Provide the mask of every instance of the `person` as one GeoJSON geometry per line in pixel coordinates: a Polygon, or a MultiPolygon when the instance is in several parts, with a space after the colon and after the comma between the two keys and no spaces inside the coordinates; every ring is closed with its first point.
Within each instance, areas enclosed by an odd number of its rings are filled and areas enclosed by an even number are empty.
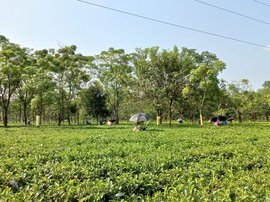
{"type": "Polygon", "coordinates": [[[85,123],[86,125],[90,125],[91,123],[91,121],[90,121],[87,119],[86,118],[85,123]]]}
{"type": "Polygon", "coordinates": [[[234,119],[232,116],[228,118],[228,120],[232,125],[232,122],[234,119]]]}
{"type": "Polygon", "coordinates": [[[227,126],[228,125],[227,120],[224,120],[222,123],[223,126],[227,126]]]}
{"type": "Polygon", "coordinates": [[[181,118],[180,118],[176,120],[181,124],[185,121],[181,118]]]}
{"type": "Polygon", "coordinates": [[[110,126],[117,120],[111,119],[110,119],[106,121],[106,124],[110,126]]]}
{"type": "Polygon", "coordinates": [[[134,132],[137,132],[146,130],[146,126],[145,126],[143,121],[139,121],[141,122],[137,122],[136,125],[133,129],[134,132]]]}
{"type": "Polygon", "coordinates": [[[215,120],[217,121],[213,122],[213,125],[216,126],[220,126],[220,121],[219,120],[215,120]]]}
{"type": "Polygon", "coordinates": [[[104,120],[99,120],[98,123],[99,125],[103,125],[104,124],[104,120]]]}

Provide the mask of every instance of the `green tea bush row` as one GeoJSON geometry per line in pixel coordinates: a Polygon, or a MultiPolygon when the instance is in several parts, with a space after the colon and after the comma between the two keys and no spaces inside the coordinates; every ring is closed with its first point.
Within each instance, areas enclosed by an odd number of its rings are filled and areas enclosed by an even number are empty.
{"type": "Polygon", "coordinates": [[[127,201],[176,201],[180,200],[185,201],[266,201],[270,196],[270,175],[269,170],[270,166],[269,133],[270,124],[257,123],[222,127],[215,127],[207,126],[200,128],[189,126],[170,127],[164,126],[159,127],[149,126],[148,130],[140,133],[132,133],[132,125],[127,124],[109,127],[105,126],[78,126],[57,128],[53,127],[29,128],[12,127],[7,129],[0,128],[1,135],[0,152],[0,201],[127,201]]]}

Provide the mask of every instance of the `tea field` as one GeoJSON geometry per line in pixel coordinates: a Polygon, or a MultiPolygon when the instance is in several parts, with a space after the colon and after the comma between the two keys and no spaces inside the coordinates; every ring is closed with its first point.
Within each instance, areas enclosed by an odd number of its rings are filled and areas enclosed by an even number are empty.
{"type": "Polygon", "coordinates": [[[190,125],[175,125],[171,127],[165,125],[158,127],[153,124],[148,126],[148,130],[138,133],[132,132],[133,124],[125,124],[109,126],[97,126],[93,125],[81,126],[64,126],[60,127],[48,126],[43,126],[39,128],[14,126],[7,128],[0,128],[0,201],[270,201],[270,123],[245,123],[241,125],[237,124],[225,127],[215,127],[207,125],[202,128],[190,125]]]}

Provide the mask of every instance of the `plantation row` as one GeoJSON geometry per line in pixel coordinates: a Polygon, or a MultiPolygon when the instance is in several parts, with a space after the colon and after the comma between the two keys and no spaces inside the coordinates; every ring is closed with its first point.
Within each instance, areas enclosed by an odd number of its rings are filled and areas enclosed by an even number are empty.
{"type": "Polygon", "coordinates": [[[133,125],[125,124],[111,127],[105,126],[78,126],[57,128],[48,126],[39,128],[30,127],[26,128],[18,127],[0,128],[0,201],[99,201],[122,200],[134,201],[138,200],[153,201],[211,201],[264,201],[270,197],[270,172],[269,167],[270,152],[269,147],[270,139],[269,132],[270,124],[266,123],[246,124],[240,125],[233,125],[226,127],[212,127],[208,124],[201,129],[191,125],[174,126],[170,127],[149,125],[148,130],[137,134],[131,131],[133,125]]]}

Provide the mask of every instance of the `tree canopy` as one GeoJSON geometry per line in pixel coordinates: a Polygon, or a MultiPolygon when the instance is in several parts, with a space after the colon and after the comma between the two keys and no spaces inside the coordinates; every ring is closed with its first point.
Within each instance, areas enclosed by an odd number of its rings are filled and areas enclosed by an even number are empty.
{"type": "Polygon", "coordinates": [[[34,115],[40,115],[47,122],[55,122],[59,126],[66,120],[69,124],[81,122],[86,116],[97,120],[100,118],[115,119],[117,124],[121,120],[126,120],[134,113],[146,112],[154,116],[159,116],[164,120],[168,120],[169,124],[180,117],[193,121],[201,117],[205,120],[218,113],[233,117],[241,122],[243,120],[269,120],[270,108],[270,81],[265,81],[261,89],[254,91],[246,79],[229,83],[219,78],[219,74],[226,68],[225,62],[220,60],[215,54],[207,51],[199,52],[193,49],[174,47],[170,50],[160,49],[160,47],[138,48],[132,53],[126,53],[124,49],[118,49],[110,48],[95,56],[86,56],[77,52],[77,47],[73,45],[61,47],[57,50],[53,49],[33,50],[11,42],[4,36],[0,36],[0,108],[2,112],[0,117],[4,126],[8,126],[8,121],[23,122],[26,126],[29,120],[34,120],[34,115]]]}

